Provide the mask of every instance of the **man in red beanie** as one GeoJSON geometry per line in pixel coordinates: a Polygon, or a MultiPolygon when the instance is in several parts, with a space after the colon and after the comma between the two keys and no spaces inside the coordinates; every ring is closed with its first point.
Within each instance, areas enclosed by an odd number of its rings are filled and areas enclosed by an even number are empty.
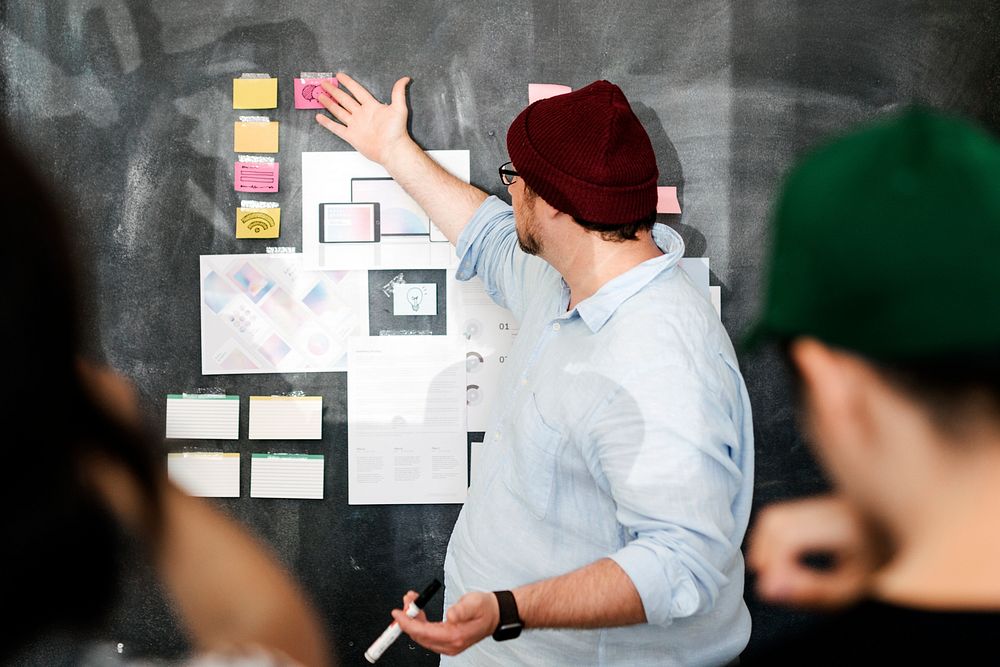
{"type": "Polygon", "coordinates": [[[482,464],[452,535],[445,564],[446,618],[441,624],[392,612],[402,629],[422,645],[446,655],[442,665],[720,665],[737,657],[749,638],[750,618],[742,597],[744,571],[740,545],[747,525],[752,493],[753,451],[750,406],[732,346],[715,312],[678,266],[684,244],[677,233],[655,222],[657,168],[650,140],[620,89],[605,81],[530,105],[513,121],[506,140],[511,161],[499,169],[514,207],[448,174],[425,154],[407,134],[406,78],[397,81],[387,106],[346,75],[337,74],[343,89],[328,87],[324,104],[335,120],[319,114],[316,120],[384,168],[413,196],[458,249],[460,280],[479,275],[491,297],[520,319],[520,331],[504,371],[502,397],[487,432],[482,464]]]}

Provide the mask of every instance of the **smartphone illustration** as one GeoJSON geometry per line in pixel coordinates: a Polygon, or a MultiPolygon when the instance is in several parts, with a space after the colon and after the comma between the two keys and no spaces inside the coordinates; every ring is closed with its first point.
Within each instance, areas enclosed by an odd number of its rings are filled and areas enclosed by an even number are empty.
{"type": "Polygon", "coordinates": [[[319,204],[319,243],[378,243],[381,237],[380,204],[376,202],[332,202],[319,204]]]}

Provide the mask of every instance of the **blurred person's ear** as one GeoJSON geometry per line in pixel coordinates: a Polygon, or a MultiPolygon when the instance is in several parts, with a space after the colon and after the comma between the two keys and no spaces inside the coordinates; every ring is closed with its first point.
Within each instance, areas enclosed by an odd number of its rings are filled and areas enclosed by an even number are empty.
{"type": "Polygon", "coordinates": [[[801,377],[802,403],[802,424],[820,462],[838,486],[850,485],[850,481],[863,472],[857,468],[870,463],[871,445],[877,433],[878,426],[873,418],[872,404],[875,388],[871,385],[872,372],[860,358],[828,346],[816,339],[805,337],[793,340],[788,351],[801,377]]]}

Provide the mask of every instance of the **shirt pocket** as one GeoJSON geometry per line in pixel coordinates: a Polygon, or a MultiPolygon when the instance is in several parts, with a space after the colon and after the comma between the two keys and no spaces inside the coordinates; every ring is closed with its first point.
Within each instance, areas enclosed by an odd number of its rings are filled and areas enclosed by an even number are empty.
{"type": "Polygon", "coordinates": [[[543,519],[547,513],[553,489],[557,456],[562,440],[561,434],[546,423],[538,410],[534,394],[531,394],[517,414],[512,425],[512,440],[503,483],[513,495],[524,504],[535,518],[543,519]]]}

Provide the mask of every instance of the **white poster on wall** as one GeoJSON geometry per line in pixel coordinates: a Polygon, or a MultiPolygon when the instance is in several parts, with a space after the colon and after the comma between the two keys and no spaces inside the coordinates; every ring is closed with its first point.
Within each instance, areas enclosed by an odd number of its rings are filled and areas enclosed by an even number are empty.
{"type": "MultiPolygon", "coordinates": [[[[302,245],[306,269],[447,268],[457,264],[453,245],[445,238],[422,209],[389,175],[384,168],[353,151],[345,152],[303,152],[302,157],[302,245]]],[[[426,152],[447,171],[466,183],[470,178],[469,150],[442,150],[426,152]]]]}
{"type": "Polygon", "coordinates": [[[463,503],[466,496],[468,480],[467,438],[465,415],[465,340],[460,336],[378,336],[351,339],[349,357],[348,412],[348,493],[350,504],[400,504],[463,503]]]}
{"type": "Polygon", "coordinates": [[[304,271],[301,254],[250,254],[246,255],[205,255],[200,257],[202,374],[346,371],[347,340],[350,336],[365,335],[368,330],[367,273],[362,271],[304,271]]]}

